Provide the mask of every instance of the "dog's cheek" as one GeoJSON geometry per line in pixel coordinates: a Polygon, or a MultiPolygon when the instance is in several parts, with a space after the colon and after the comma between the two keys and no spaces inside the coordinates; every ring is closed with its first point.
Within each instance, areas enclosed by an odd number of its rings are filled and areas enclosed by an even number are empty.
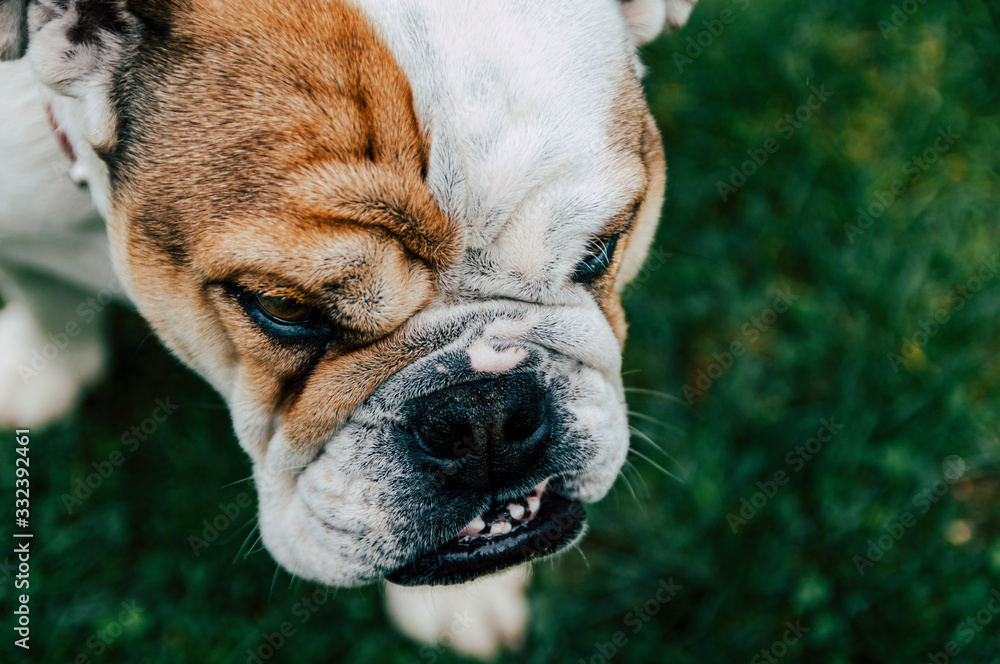
{"type": "Polygon", "coordinates": [[[260,462],[265,456],[270,442],[274,435],[281,417],[281,404],[285,396],[284,381],[274,374],[273,369],[255,360],[248,360],[236,370],[233,391],[229,404],[233,425],[240,443],[254,462],[260,462]]]}
{"type": "Polygon", "coordinates": [[[633,226],[623,250],[621,264],[616,275],[614,289],[620,293],[630,281],[638,275],[647,256],[658,225],[666,184],[666,163],[659,131],[648,109],[645,113],[645,125],[642,137],[641,149],[647,172],[648,184],[645,198],[637,213],[633,226]]]}
{"type": "Polygon", "coordinates": [[[364,555],[370,548],[360,535],[325,527],[306,504],[303,492],[297,489],[289,473],[280,476],[261,474],[258,466],[254,468],[259,497],[259,512],[258,521],[264,545],[278,563],[297,577],[342,587],[361,585],[377,578],[378,572],[364,555]]]}
{"type": "Polygon", "coordinates": [[[268,464],[272,467],[288,467],[301,465],[310,461],[320,450],[323,444],[378,387],[403,367],[435,349],[433,341],[423,337],[408,324],[386,337],[354,352],[339,356],[324,357],[309,375],[300,393],[282,417],[282,443],[268,449],[268,464]]]}
{"type": "Polygon", "coordinates": [[[624,310],[621,303],[620,295],[616,293],[610,295],[599,303],[619,343],[619,350],[623,350],[627,334],[627,325],[624,310]]]}
{"type": "Polygon", "coordinates": [[[609,377],[585,367],[570,378],[570,391],[581,396],[568,402],[564,406],[569,418],[567,426],[582,448],[578,453],[580,457],[586,459],[582,471],[571,475],[565,480],[574,497],[585,502],[596,502],[603,498],[610,489],[624,463],[628,448],[628,433],[623,391],[620,376],[609,377]]]}
{"type": "Polygon", "coordinates": [[[263,459],[272,438],[304,389],[311,371],[327,356],[332,356],[333,352],[322,347],[304,349],[283,347],[268,339],[239,312],[225,310],[222,314],[229,334],[238,350],[231,397],[229,403],[232,418],[240,443],[255,462],[263,459]]]}
{"type": "Polygon", "coordinates": [[[199,283],[188,275],[180,265],[171,262],[170,257],[128,234],[128,201],[120,198],[113,207],[107,226],[116,269],[121,276],[127,294],[166,346],[186,364],[199,374],[226,399],[230,398],[239,356],[213,305],[199,283]]]}
{"type": "Polygon", "coordinates": [[[627,333],[627,324],[624,310],[621,303],[621,294],[613,289],[611,280],[613,276],[609,275],[602,286],[594,293],[595,300],[601,312],[611,328],[618,343],[618,351],[623,351],[627,333]]]}

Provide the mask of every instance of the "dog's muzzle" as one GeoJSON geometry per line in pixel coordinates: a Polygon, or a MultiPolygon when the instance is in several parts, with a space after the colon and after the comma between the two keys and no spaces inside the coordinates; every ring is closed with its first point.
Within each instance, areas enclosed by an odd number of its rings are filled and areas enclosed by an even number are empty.
{"type": "Polygon", "coordinates": [[[410,401],[404,410],[404,425],[398,430],[422,476],[431,478],[434,491],[457,502],[473,505],[490,504],[486,510],[472,517],[450,540],[434,550],[427,551],[387,575],[387,580],[404,585],[430,585],[460,583],[560,550],[577,539],[584,529],[585,515],[581,504],[561,496],[548,486],[549,459],[555,419],[550,395],[533,372],[476,379],[443,388],[410,401]]]}

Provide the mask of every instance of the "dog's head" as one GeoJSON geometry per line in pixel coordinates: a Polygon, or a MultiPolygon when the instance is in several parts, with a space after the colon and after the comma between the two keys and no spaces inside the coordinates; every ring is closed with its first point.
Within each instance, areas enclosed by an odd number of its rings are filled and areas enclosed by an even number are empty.
{"type": "Polygon", "coordinates": [[[224,395],[240,441],[253,460],[264,543],[280,563],[299,576],[349,586],[386,576],[402,583],[460,582],[561,548],[579,537],[584,519],[579,501],[597,501],[610,489],[625,459],[629,439],[619,367],[625,332],[619,294],[648,249],[659,213],[666,173],[659,136],[642,95],[635,44],[685,20],[691,3],[683,0],[561,0],[547,3],[417,0],[46,0],[30,4],[25,22],[10,1],[0,11],[6,55],[18,52],[27,29],[28,53],[56,119],[109,222],[116,262],[140,310],[171,349],[224,395]]]}

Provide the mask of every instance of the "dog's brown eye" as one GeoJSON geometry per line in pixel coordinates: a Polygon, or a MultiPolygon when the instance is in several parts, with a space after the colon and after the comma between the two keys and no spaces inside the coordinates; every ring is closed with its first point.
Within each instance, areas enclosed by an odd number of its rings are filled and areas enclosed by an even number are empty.
{"type": "Polygon", "coordinates": [[[328,343],[334,334],[335,328],[320,308],[312,306],[294,297],[278,295],[270,295],[236,284],[227,284],[226,288],[229,294],[240,306],[249,320],[263,333],[276,342],[289,345],[319,345],[328,343]]]}
{"type": "Polygon", "coordinates": [[[309,318],[312,311],[311,307],[299,301],[289,297],[271,296],[257,294],[253,297],[255,305],[265,314],[279,322],[292,323],[304,322],[309,318]]]}

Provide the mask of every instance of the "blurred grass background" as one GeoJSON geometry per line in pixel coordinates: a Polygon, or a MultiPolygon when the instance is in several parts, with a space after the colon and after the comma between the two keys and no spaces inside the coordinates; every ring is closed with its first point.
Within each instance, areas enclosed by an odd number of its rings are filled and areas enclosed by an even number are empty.
{"type": "MultiPolygon", "coordinates": [[[[644,48],[649,101],[663,132],[669,167],[668,196],[653,259],[625,297],[631,325],[624,370],[631,392],[634,425],[664,450],[637,434],[630,466],[608,499],[589,509],[592,530],[578,552],[536,566],[531,595],[533,615],[524,651],[503,657],[504,662],[942,662],[1000,662],[1000,617],[987,608],[1000,582],[1000,277],[977,274],[1000,249],[1000,9],[979,0],[904,3],[820,0],[701,0],[687,27],[644,48]],[[842,426],[807,462],[798,450],[830,419],[842,426]],[[682,587],[667,604],[655,600],[662,580],[682,587]],[[719,183],[734,183],[733,168],[752,174],[722,197],[719,183]],[[934,145],[941,129],[959,136],[946,150],[934,145]],[[793,304],[768,314],[780,289],[793,304]],[[762,166],[746,162],[765,144],[770,149],[762,166]],[[727,364],[726,354],[737,341],[744,352],[727,364]],[[962,649],[954,656],[943,653],[950,640],[962,649]],[[861,227],[858,208],[873,216],[861,227]],[[786,483],[769,486],[781,470],[786,483]]],[[[460,662],[446,650],[420,649],[388,626],[376,588],[339,591],[314,612],[301,609],[317,588],[279,572],[265,551],[239,556],[254,508],[243,509],[196,557],[189,542],[229,504],[253,495],[249,468],[218,397],[164,352],[133,313],[119,311],[113,373],[70,420],[32,439],[34,550],[32,561],[33,662],[243,662],[288,620],[296,629],[271,662],[460,662]],[[116,450],[124,452],[123,464],[68,515],[63,495],[116,450]],[[120,438],[150,417],[162,397],[180,408],[129,453],[120,438]],[[123,601],[143,610],[118,628],[123,601]]],[[[5,614],[14,579],[1,573],[5,614]]]]}

